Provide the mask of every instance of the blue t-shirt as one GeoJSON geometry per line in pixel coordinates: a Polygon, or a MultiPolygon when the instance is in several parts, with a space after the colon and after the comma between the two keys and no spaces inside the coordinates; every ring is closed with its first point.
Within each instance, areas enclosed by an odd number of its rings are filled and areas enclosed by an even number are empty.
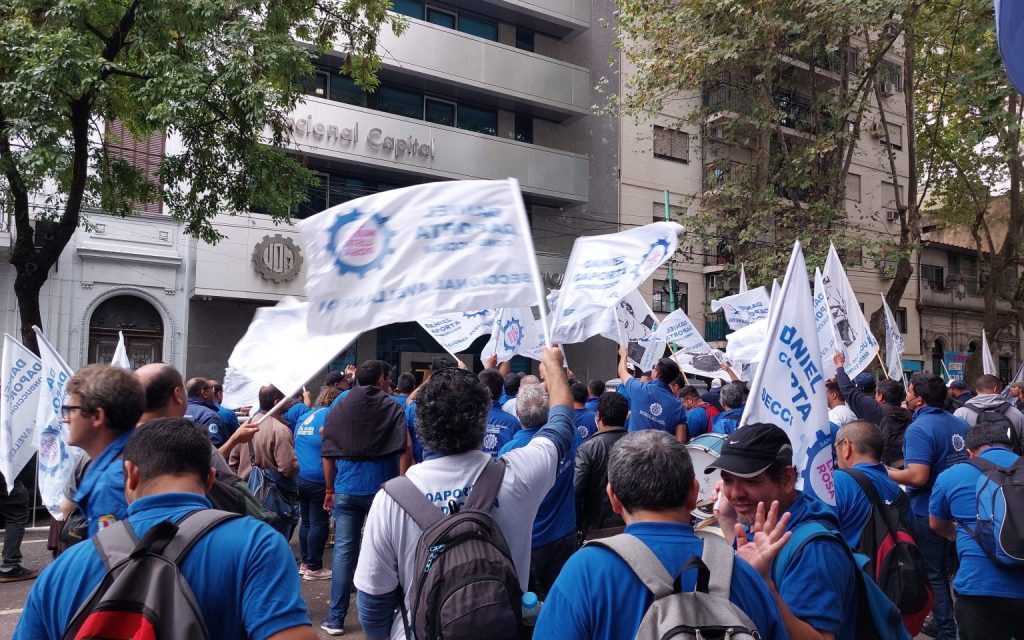
{"type": "Polygon", "coordinates": [[[584,408],[590,411],[597,412],[599,404],[599,397],[588,397],[584,405],[584,408]]]}
{"type": "Polygon", "coordinates": [[[708,415],[705,406],[695,406],[686,412],[686,422],[688,435],[690,439],[706,433],[708,433],[708,415]]]}
{"type": "Polygon", "coordinates": [[[677,425],[685,422],[685,409],[666,384],[660,380],[653,380],[649,383],[643,383],[632,377],[616,390],[628,399],[630,412],[626,424],[627,430],[631,432],[646,429],[659,429],[675,436],[677,425]]]}
{"type": "Polygon", "coordinates": [[[295,430],[295,454],[299,464],[299,472],[298,477],[308,482],[325,485],[321,453],[322,440],[320,432],[329,409],[328,407],[322,407],[307,413],[300,421],[295,430]]]}
{"type": "Polygon", "coordinates": [[[234,411],[221,405],[216,405],[218,416],[220,419],[223,431],[223,441],[226,442],[240,426],[238,419],[234,411]]]}
{"type": "MultiPolygon", "coordinates": [[[[653,601],[653,595],[625,562],[610,550],[589,546],[580,550],[568,560],[545,599],[534,635],[538,638],[558,638],[562,640],[617,640],[634,637],[645,613],[653,601]]],[[[746,613],[765,640],[782,640],[787,637],[773,598],[764,582],[753,568],[742,559],[734,560],[729,600],[746,613]]],[[[700,557],[704,544],[688,525],[672,523],[641,522],[629,525],[625,531],[637,537],[651,549],[672,576],[677,576],[684,565],[693,557],[700,557]]],[[[682,575],[682,592],[695,590],[696,571],[691,569],[682,575]]]]}
{"type": "Polygon", "coordinates": [[[337,470],[334,485],[336,494],[356,496],[366,496],[375,495],[382,484],[399,475],[399,453],[388,456],[365,460],[347,460],[340,458],[336,458],[337,470]]]}
{"type": "Polygon", "coordinates": [[[306,414],[311,411],[310,407],[301,402],[296,402],[283,414],[282,419],[290,428],[294,434],[297,425],[306,414]]]}
{"type": "Polygon", "coordinates": [[[412,401],[407,404],[405,412],[407,427],[412,442],[413,456],[416,463],[422,462],[424,458],[424,453],[422,445],[417,438],[415,426],[416,422],[415,412],[416,402],[412,401]]]}
{"type": "Polygon", "coordinates": [[[493,402],[487,417],[486,429],[481,450],[496,458],[499,452],[507,443],[511,441],[516,432],[520,427],[519,421],[512,415],[502,410],[500,402],[493,402]]]}
{"type": "Polygon", "coordinates": [[[332,409],[342,401],[348,394],[350,390],[345,390],[340,393],[331,404],[329,408],[332,409]]]}
{"type": "Polygon", "coordinates": [[[87,519],[89,537],[116,521],[125,519],[128,514],[128,506],[124,491],[124,475],[122,455],[125,446],[133,430],[129,429],[117,437],[89,466],[79,486],[74,499],[87,519]]]}
{"type": "Polygon", "coordinates": [[[584,441],[588,439],[597,432],[596,417],[596,413],[585,408],[574,408],[573,420],[581,440],[584,441]]]}
{"type": "MultiPolygon", "coordinates": [[[[266,524],[251,518],[239,518],[220,525],[198,540],[181,565],[182,574],[195,596],[211,638],[247,638],[262,640],[286,629],[310,624],[291,550],[282,536],[266,524]]],[[[105,569],[94,544],[77,544],[62,554],[40,574],[32,588],[13,636],[15,640],[32,640],[61,637],[78,609],[104,577],[105,569]]],[[[188,493],[165,493],[139,498],[128,509],[128,520],[140,538],[154,525],[168,519],[175,521],[193,511],[212,507],[205,497],[188,493]]]]}
{"type": "MultiPolygon", "coordinates": [[[[952,585],[957,593],[970,596],[986,596],[1019,599],[1024,598],[1024,578],[1020,570],[997,565],[990,560],[978,544],[966,531],[965,524],[973,529],[976,524],[977,506],[977,484],[982,472],[968,462],[954,465],[939,475],[932,490],[929,505],[929,514],[939,519],[957,522],[957,537],[956,546],[960,564],[952,585]]],[[[981,452],[980,457],[1001,466],[1011,466],[1019,457],[1005,447],[994,447],[981,452]]]]}
{"type": "Polygon", "coordinates": [[[737,408],[722,412],[713,418],[712,423],[712,433],[728,434],[733,433],[738,426],[744,410],[743,406],[737,408]]]}
{"type": "Polygon", "coordinates": [[[916,410],[904,436],[904,453],[905,465],[920,464],[930,467],[929,480],[921,487],[907,487],[914,515],[927,517],[932,486],[939,474],[951,466],[968,458],[964,437],[969,427],[967,422],[950,414],[939,408],[926,406],[916,410]]]}
{"type": "Polygon", "coordinates": [[[397,394],[393,396],[394,400],[400,404],[403,408],[407,407],[408,403],[408,399],[409,395],[407,394],[397,394]]]}
{"type": "MultiPolygon", "coordinates": [[[[532,545],[535,548],[565,537],[575,531],[575,504],[573,478],[575,452],[581,441],[575,429],[573,446],[559,462],[554,484],[540,504],[533,526],[532,545]]],[[[526,446],[541,427],[530,429],[520,429],[510,441],[500,449],[499,455],[526,446]]],[[[557,406],[550,410],[548,418],[549,424],[555,421],[568,421],[571,425],[572,420],[569,407],[557,406]]]]}
{"type": "MultiPolygon", "coordinates": [[[[872,505],[868,497],[861,489],[856,480],[849,474],[836,469],[834,475],[835,498],[836,502],[834,510],[841,525],[841,531],[851,548],[856,548],[859,543],[863,529],[872,511],[872,505]]],[[[902,490],[895,482],[889,479],[885,466],[881,464],[856,463],[853,468],[865,473],[874,486],[881,500],[888,503],[895,499],[902,490]]]]}

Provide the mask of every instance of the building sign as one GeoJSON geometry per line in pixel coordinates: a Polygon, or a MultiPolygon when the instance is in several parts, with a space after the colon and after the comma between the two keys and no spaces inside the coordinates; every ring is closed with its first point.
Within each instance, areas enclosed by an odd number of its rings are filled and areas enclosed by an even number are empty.
{"type": "Polygon", "coordinates": [[[302,265],[302,256],[300,248],[290,237],[285,237],[280,234],[276,234],[272,236],[265,236],[255,247],[252,258],[255,269],[263,279],[278,283],[292,281],[299,275],[302,265]]]}
{"type": "MultiPolygon", "coordinates": [[[[422,141],[413,136],[402,137],[378,127],[369,128],[363,142],[366,148],[373,152],[390,156],[398,160],[424,159],[431,160],[435,157],[436,143],[433,139],[422,141]]],[[[314,120],[311,114],[299,119],[287,118],[286,123],[296,140],[303,139],[354,147],[360,143],[360,131],[359,122],[354,122],[348,127],[314,120]]]]}
{"type": "Polygon", "coordinates": [[[966,364],[970,354],[969,352],[951,351],[946,351],[944,355],[945,365],[949,375],[949,380],[963,380],[966,368],[966,364]]]}

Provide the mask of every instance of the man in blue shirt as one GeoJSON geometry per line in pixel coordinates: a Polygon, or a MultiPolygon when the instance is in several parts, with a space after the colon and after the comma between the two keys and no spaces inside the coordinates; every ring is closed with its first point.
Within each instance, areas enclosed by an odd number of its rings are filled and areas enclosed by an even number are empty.
{"type": "Polygon", "coordinates": [[[128,512],[124,492],[124,475],[121,456],[127,441],[145,408],[146,400],[142,385],[130,371],[102,364],[92,364],[78,371],[68,383],[68,396],[62,408],[62,417],[69,427],[68,444],[79,447],[89,455],[92,461],[80,483],[74,499],[88,520],[88,536],[95,535],[99,530],[127,517],[128,512]]]}
{"type": "Polygon", "coordinates": [[[717,468],[722,472],[722,494],[716,513],[727,540],[731,540],[738,534],[746,533],[746,540],[740,546],[741,557],[750,557],[744,549],[748,547],[758,548],[757,540],[750,544],[764,522],[763,515],[776,501],[779,514],[789,514],[785,529],[791,532],[803,526],[822,527],[834,534],[811,537],[786,566],[776,566],[774,561],[755,564],[772,590],[782,620],[790,637],[853,640],[855,627],[850,621],[857,620],[857,569],[840,532],[840,523],[830,507],[811,495],[796,489],[797,472],[792,463],[792,445],[786,432],[774,424],[754,423],[737,430],[724,442],[720,458],[703,472],[708,473],[717,468]]]}
{"type": "Polygon", "coordinates": [[[713,433],[729,434],[736,430],[744,410],[748,391],[746,385],[742,382],[730,382],[722,386],[719,399],[724,410],[712,419],[713,433]]]}
{"type": "Polygon", "coordinates": [[[577,380],[573,380],[570,385],[573,397],[574,415],[574,423],[582,441],[586,440],[596,433],[597,429],[596,416],[595,412],[587,409],[585,405],[588,391],[586,386],[581,382],[577,380]]]}
{"type": "Polygon", "coordinates": [[[934,533],[929,526],[929,502],[933,485],[938,475],[951,466],[966,459],[965,436],[968,429],[967,423],[943,410],[947,391],[943,380],[937,376],[922,374],[913,377],[908,385],[906,405],[913,413],[913,418],[904,435],[904,452],[905,468],[901,470],[889,469],[888,474],[892,480],[907,487],[915,522],[915,538],[926,564],[935,599],[933,614],[939,640],[956,640],[957,636],[949,578],[950,541],[934,533]]]}
{"type": "Polygon", "coordinates": [[[412,392],[416,385],[416,380],[414,375],[408,371],[398,376],[396,388],[397,393],[394,395],[394,399],[401,404],[403,408],[407,406],[409,394],[412,392]]]}
{"type": "Polygon", "coordinates": [[[486,368],[478,374],[478,378],[491,394],[492,401],[487,418],[487,424],[482,447],[483,451],[496,458],[499,452],[513,437],[520,425],[516,417],[504,411],[500,402],[504,382],[504,378],[497,368],[486,368]]]}
{"type": "Polygon", "coordinates": [[[623,383],[616,390],[626,397],[630,405],[630,414],[626,424],[629,432],[653,428],[675,435],[680,442],[686,442],[685,409],[668,387],[667,382],[675,379],[680,375],[677,363],[669,358],[663,358],[658,361],[651,373],[652,378],[650,382],[644,383],[632,377],[629,373],[627,363],[628,350],[623,346],[619,346],[618,374],[623,383]]]}
{"type": "MultiPolygon", "coordinates": [[[[705,541],[695,535],[690,524],[690,511],[695,508],[698,490],[693,467],[685,446],[668,434],[654,429],[626,434],[615,444],[608,461],[609,496],[613,510],[622,516],[627,526],[624,532],[639,539],[657,556],[671,577],[681,576],[681,591],[688,592],[695,590],[696,570],[683,571],[684,565],[693,557],[701,557],[705,541]]],[[[634,637],[647,610],[654,600],[653,595],[627,563],[612,551],[601,547],[587,546],[575,554],[564,567],[544,603],[535,633],[540,638],[612,640],[634,637]]],[[[771,593],[754,568],[738,557],[733,563],[729,599],[750,617],[761,637],[767,640],[785,638],[786,634],[771,593]]]]}
{"type": "Polygon", "coordinates": [[[680,398],[686,411],[686,419],[688,440],[703,434],[712,433],[712,422],[714,417],[718,415],[718,410],[702,399],[696,388],[692,386],[684,386],[680,392],[680,398]]]}
{"type": "Polygon", "coordinates": [[[225,440],[239,428],[240,424],[236,415],[232,409],[223,406],[223,385],[219,381],[211,379],[210,383],[212,390],[212,397],[213,403],[217,408],[217,412],[222,424],[225,427],[227,435],[225,440]]]}
{"type": "MultiPolygon", "coordinates": [[[[224,522],[199,539],[180,565],[182,575],[195,596],[210,638],[246,638],[278,640],[314,640],[290,550],[285,540],[264,523],[246,517],[224,522]]],[[[209,464],[209,439],[194,425],[185,419],[155,419],[133,431],[123,453],[124,491],[129,499],[128,522],[140,539],[153,526],[166,520],[177,521],[191,512],[211,508],[205,494],[215,476],[209,464]]],[[[13,637],[19,640],[62,637],[74,616],[103,578],[106,571],[94,544],[77,544],[58,557],[40,576],[29,595],[13,637]]]]}
{"type": "MultiPolygon", "coordinates": [[[[882,501],[890,503],[902,493],[902,489],[888,477],[886,467],[880,462],[884,444],[881,432],[877,426],[867,421],[857,420],[848,423],[840,428],[835,438],[836,465],[840,470],[854,469],[864,473],[873,485],[882,501]]],[[[834,510],[840,522],[843,535],[852,549],[857,549],[865,525],[872,512],[872,503],[853,476],[848,473],[834,473],[835,503],[834,510]]]]}
{"type": "Polygon", "coordinates": [[[222,446],[230,436],[218,413],[218,407],[213,402],[213,388],[209,380],[199,377],[195,377],[188,380],[186,386],[187,400],[188,404],[185,417],[206,430],[213,445],[218,448],[222,446]]]}
{"type": "MultiPolygon", "coordinates": [[[[957,594],[955,609],[960,640],[1005,640],[1024,638],[1024,618],[1020,613],[1024,604],[1024,580],[1020,569],[1010,568],[992,561],[968,532],[977,526],[978,481],[983,473],[972,464],[959,463],[942,472],[935,482],[929,502],[929,525],[938,535],[955,542],[960,563],[952,586],[957,594]]],[[[1006,431],[997,425],[983,424],[970,428],[965,439],[970,458],[981,458],[1001,467],[1012,467],[1020,459],[1009,448],[1010,442],[1006,431]]]]}
{"type": "Polygon", "coordinates": [[[597,379],[589,381],[587,385],[588,396],[585,402],[585,408],[590,411],[597,412],[600,396],[605,393],[606,387],[604,381],[597,379]]]}
{"type": "MultiPolygon", "coordinates": [[[[562,567],[576,549],[575,508],[573,479],[574,459],[577,447],[582,442],[576,432],[573,444],[559,460],[555,482],[542,501],[533,524],[529,586],[541,598],[547,593],[562,567]]],[[[526,446],[549,420],[549,400],[540,384],[521,387],[516,399],[517,412],[523,428],[501,449],[499,456],[526,446]]]]}

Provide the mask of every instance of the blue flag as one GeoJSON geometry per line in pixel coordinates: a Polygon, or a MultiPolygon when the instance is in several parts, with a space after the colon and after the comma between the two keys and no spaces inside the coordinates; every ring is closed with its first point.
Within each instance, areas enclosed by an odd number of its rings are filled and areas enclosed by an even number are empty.
{"type": "Polygon", "coordinates": [[[1019,0],[995,0],[994,4],[995,10],[997,39],[1001,55],[1009,78],[1019,91],[1024,92],[1024,3],[1019,0]]]}

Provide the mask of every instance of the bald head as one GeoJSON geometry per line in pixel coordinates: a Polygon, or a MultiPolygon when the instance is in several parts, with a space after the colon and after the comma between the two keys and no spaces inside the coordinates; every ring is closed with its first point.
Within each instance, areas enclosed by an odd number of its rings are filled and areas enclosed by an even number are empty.
{"type": "Polygon", "coordinates": [[[537,376],[533,375],[526,375],[521,379],[520,384],[521,389],[528,386],[540,384],[540,380],[537,376]]]}
{"type": "Polygon", "coordinates": [[[184,416],[187,406],[187,401],[183,379],[180,373],[173,367],[164,363],[150,363],[136,370],[134,374],[143,387],[146,399],[146,407],[143,420],[159,417],[166,417],[179,418],[184,416]]]}

